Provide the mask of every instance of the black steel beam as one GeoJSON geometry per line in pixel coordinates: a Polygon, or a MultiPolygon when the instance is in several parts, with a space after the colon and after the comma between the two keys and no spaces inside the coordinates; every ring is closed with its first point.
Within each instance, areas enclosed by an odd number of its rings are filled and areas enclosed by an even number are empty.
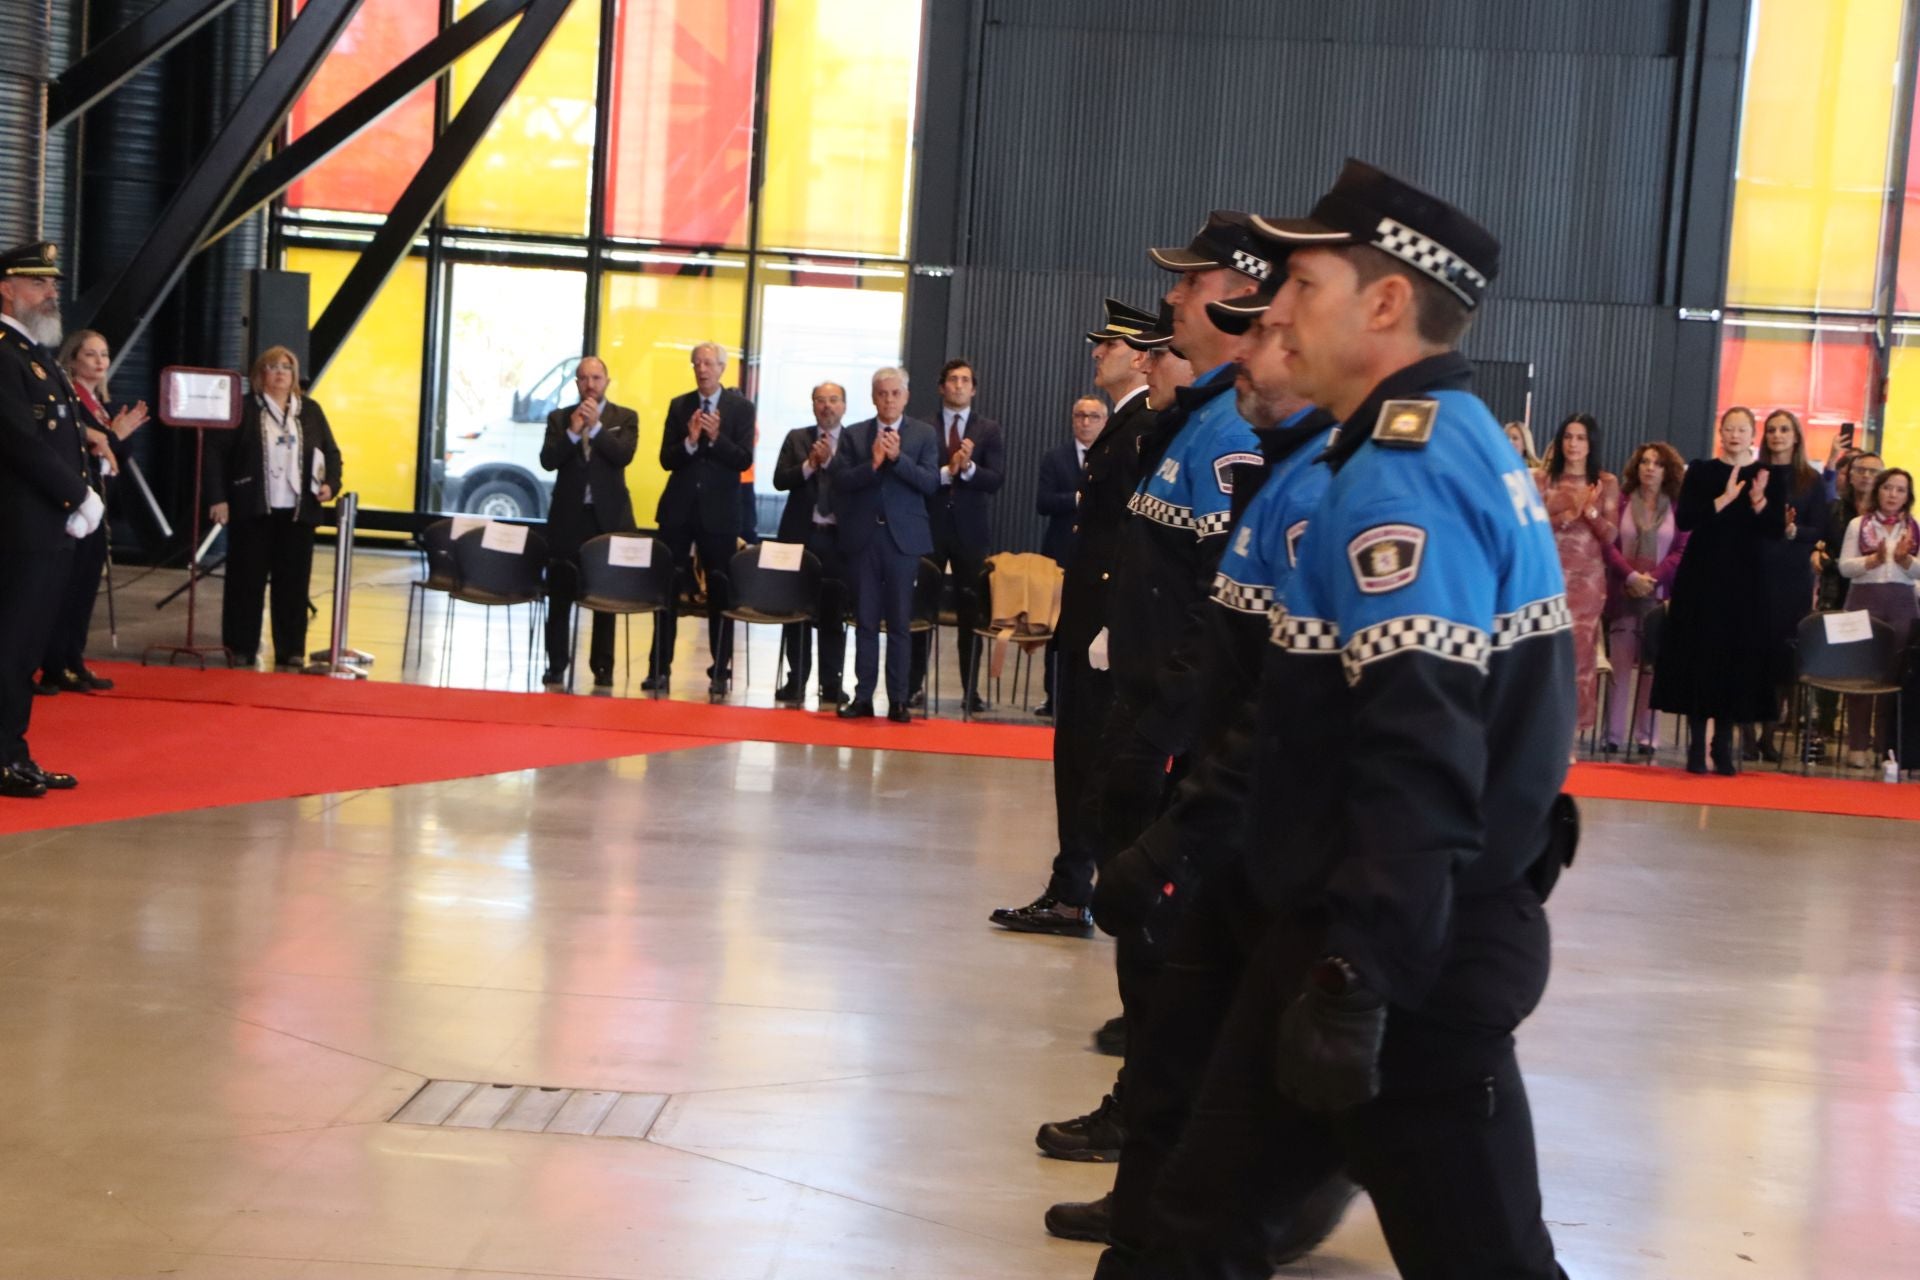
{"type": "Polygon", "coordinates": [[[99,329],[117,351],[131,347],[162,300],[184,272],[191,257],[240,184],[248,166],[271,139],[358,8],[362,0],[309,0],[297,19],[287,27],[278,46],[139,249],[112,278],[77,304],[75,326],[99,329]]]}
{"type": "Polygon", "coordinates": [[[573,0],[530,0],[525,12],[456,115],[452,119],[315,324],[310,347],[310,380],[318,381],[380,289],[444,200],[448,189],[556,27],[573,0]]]}
{"type": "Polygon", "coordinates": [[[46,127],[49,132],[88,109],[153,60],[182,41],[233,4],[236,0],[161,0],[154,7],[88,50],[49,86],[46,127]]]}
{"type": "Polygon", "coordinates": [[[206,240],[207,245],[228,233],[327,157],[451,66],[455,61],[525,10],[532,0],[488,0],[455,22],[296,140],[276,152],[247,178],[206,240]]]}

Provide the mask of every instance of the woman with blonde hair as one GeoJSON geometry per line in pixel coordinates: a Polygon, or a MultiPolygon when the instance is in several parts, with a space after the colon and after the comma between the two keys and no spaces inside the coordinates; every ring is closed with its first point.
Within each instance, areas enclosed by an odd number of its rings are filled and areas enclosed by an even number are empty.
{"type": "Polygon", "coordinates": [[[279,345],[262,352],[251,367],[251,388],[238,429],[208,444],[203,487],[213,521],[227,526],[228,546],[222,620],[223,642],[239,665],[253,665],[258,657],[263,606],[270,581],[275,668],[296,670],[304,666],[313,540],[323,509],[338,493],[343,465],[325,414],[317,402],[300,394],[298,361],[289,349],[279,345]]]}

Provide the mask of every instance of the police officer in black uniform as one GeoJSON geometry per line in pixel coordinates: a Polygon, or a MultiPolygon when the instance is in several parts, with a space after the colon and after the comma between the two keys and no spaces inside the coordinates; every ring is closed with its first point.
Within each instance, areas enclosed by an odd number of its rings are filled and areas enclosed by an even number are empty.
{"type": "Polygon", "coordinates": [[[1053,753],[1058,847],[1046,891],[1026,906],[995,909],[991,922],[1021,932],[1091,936],[1090,910],[1096,862],[1091,836],[1085,824],[1083,786],[1111,701],[1111,683],[1106,659],[1107,601],[1121,530],[1128,517],[1128,504],[1139,481],[1139,441],[1152,427],[1157,415],[1148,402],[1142,352],[1127,341],[1145,336],[1155,345],[1170,340],[1170,331],[1155,334],[1155,316],[1108,297],[1105,325],[1087,333],[1097,386],[1111,399],[1112,409],[1104,429],[1087,450],[1073,521],[1073,540],[1064,570],[1058,625],[1053,753]]]}
{"type": "Polygon", "coordinates": [[[1471,366],[1453,350],[1498,267],[1498,242],[1461,211],[1369,165],[1351,162],[1309,218],[1255,224],[1294,251],[1274,309],[1296,389],[1342,418],[1329,490],[1305,530],[1274,625],[1253,723],[1245,866],[1249,891],[1236,936],[1255,938],[1198,1100],[1156,1191],[1169,1237],[1143,1254],[1109,1253],[1102,1276],[1266,1278],[1265,1223],[1343,1169],[1370,1192],[1399,1272],[1413,1280],[1553,1280],[1559,1272],[1541,1213],[1533,1133],[1511,1034],[1544,992],[1549,947],[1542,901],[1571,852],[1571,805],[1559,797],[1573,715],[1571,622],[1550,530],[1533,486],[1494,418],[1470,392],[1471,366]]]}
{"type": "Polygon", "coordinates": [[[25,740],[33,703],[33,673],[42,658],[59,597],[68,578],[75,540],[93,532],[103,515],[101,500],[86,484],[87,460],[73,396],[52,350],[60,341],[57,249],[51,243],[34,243],[0,254],[0,796],[34,798],[78,785],[72,775],[42,770],[32,759],[25,740]]]}

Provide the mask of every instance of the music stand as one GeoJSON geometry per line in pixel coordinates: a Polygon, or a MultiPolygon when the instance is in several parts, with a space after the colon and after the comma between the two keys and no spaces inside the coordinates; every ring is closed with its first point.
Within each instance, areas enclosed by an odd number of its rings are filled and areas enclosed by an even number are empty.
{"type": "Polygon", "coordinates": [[[199,645],[195,644],[197,567],[201,554],[202,495],[205,433],[209,430],[233,430],[241,420],[241,376],[232,370],[171,366],[161,370],[158,420],[169,427],[195,431],[194,490],[190,544],[196,549],[189,563],[187,631],[184,645],[150,645],[143,656],[143,665],[149,663],[156,652],[167,654],[171,666],[183,655],[197,659],[204,670],[207,655],[220,654],[231,668],[235,655],[224,645],[199,645]]]}

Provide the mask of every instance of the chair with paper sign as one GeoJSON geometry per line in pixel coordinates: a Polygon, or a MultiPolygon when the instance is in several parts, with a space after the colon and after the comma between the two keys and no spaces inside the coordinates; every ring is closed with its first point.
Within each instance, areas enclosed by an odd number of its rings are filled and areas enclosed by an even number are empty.
{"type": "MultiPolygon", "coordinates": [[[[748,625],[749,644],[745,645],[747,684],[751,684],[751,624],[784,625],[814,621],[819,601],[822,572],[819,559],[797,542],[762,541],[737,552],[730,563],[731,603],[723,616],[748,625]]],[[[776,688],[782,675],[784,649],[776,662],[776,688]]]]}
{"type": "Polygon", "coordinates": [[[532,687],[534,651],[544,598],[543,572],[549,555],[545,537],[525,525],[488,520],[482,527],[465,531],[453,541],[455,584],[449,594],[451,601],[482,605],[487,611],[483,639],[483,686],[486,680],[490,652],[491,610],[497,606],[508,610],[508,662],[512,665],[512,606],[529,605],[527,631],[528,687],[532,687]]]}
{"type": "Polygon", "coordinates": [[[580,592],[574,603],[571,633],[577,647],[580,609],[624,617],[624,669],[631,671],[631,617],[636,614],[657,615],[672,605],[673,565],[670,551],[664,541],[650,536],[629,534],[602,534],[583,543],[579,553],[580,592]]]}
{"type": "MultiPolygon", "coordinates": [[[[412,632],[415,596],[421,599],[421,634],[420,649],[423,655],[425,624],[425,594],[436,591],[449,594],[448,613],[450,618],[452,605],[451,592],[456,582],[453,552],[454,520],[449,518],[433,522],[420,531],[415,540],[416,546],[421,555],[423,576],[408,583],[409,590],[406,619],[403,629],[403,646],[402,661],[405,665],[412,632]]],[[[443,619],[443,637],[447,631],[443,619]]]]}
{"type": "MultiPolygon", "coordinates": [[[[1801,620],[1796,633],[1795,648],[1798,673],[1798,717],[1801,727],[1801,761],[1803,774],[1810,771],[1812,700],[1807,690],[1816,689],[1861,696],[1893,695],[1896,720],[1895,744],[1904,743],[1903,699],[1899,697],[1907,676],[1908,652],[1898,644],[1893,627],[1863,611],[1810,614],[1801,620]]],[[[1842,699],[1842,718],[1850,714],[1851,699],[1842,699]]],[[[1901,758],[1900,771],[1904,775],[1905,761],[1901,758]]]]}

